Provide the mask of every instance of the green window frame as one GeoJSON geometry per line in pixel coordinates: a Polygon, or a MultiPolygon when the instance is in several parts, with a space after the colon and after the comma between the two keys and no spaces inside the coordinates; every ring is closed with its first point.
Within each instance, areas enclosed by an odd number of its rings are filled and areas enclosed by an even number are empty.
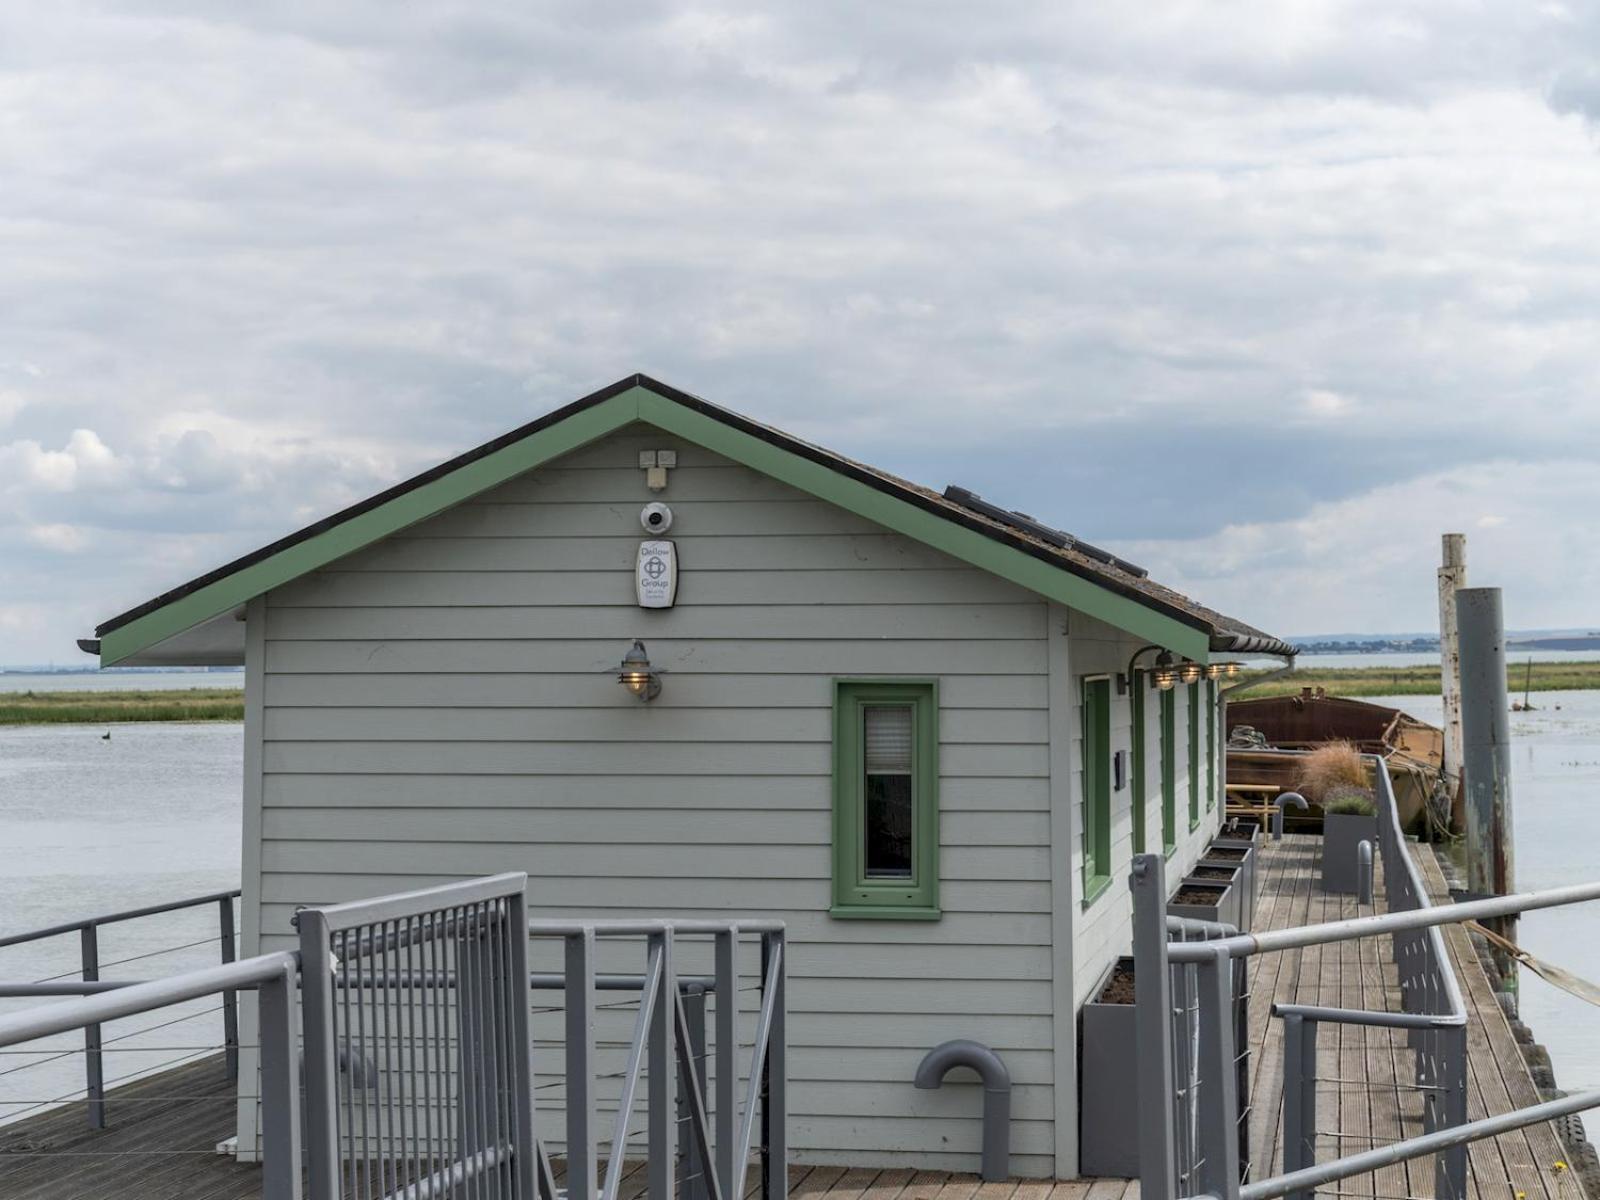
{"type": "Polygon", "coordinates": [[[833,860],[832,915],[839,918],[925,920],[939,919],[938,704],[936,680],[836,680],[834,697],[833,860]],[[874,722],[873,742],[895,746],[889,753],[869,745],[869,721],[874,722]]]}
{"type": "Polygon", "coordinates": [[[1170,857],[1175,851],[1177,846],[1176,811],[1176,746],[1175,691],[1170,688],[1159,691],[1163,853],[1170,857]]]}
{"type": "Polygon", "coordinates": [[[1130,753],[1130,781],[1132,853],[1144,853],[1146,846],[1146,729],[1146,676],[1144,671],[1135,671],[1132,676],[1130,691],[1131,746],[1130,753]]]}
{"type": "Polygon", "coordinates": [[[1207,812],[1213,811],[1216,807],[1218,766],[1217,726],[1217,684],[1209,679],[1205,686],[1206,705],[1207,773],[1207,812]]]}
{"type": "Polygon", "coordinates": [[[1190,831],[1198,828],[1200,821],[1200,796],[1199,719],[1200,685],[1198,681],[1187,684],[1186,688],[1188,767],[1188,806],[1190,831]]]}
{"type": "Polygon", "coordinates": [[[1083,796],[1082,808],[1083,904],[1089,905],[1109,886],[1111,879],[1110,819],[1111,815],[1111,757],[1110,730],[1111,680],[1106,677],[1083,678],[1081,687],[1083,796]]]}

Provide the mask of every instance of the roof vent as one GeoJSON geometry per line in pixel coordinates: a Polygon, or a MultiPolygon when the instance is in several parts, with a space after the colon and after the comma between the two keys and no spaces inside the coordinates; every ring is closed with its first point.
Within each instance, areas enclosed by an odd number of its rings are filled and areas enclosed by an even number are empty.
{"type": "Polygon", "coordinates": [[[944,490],[943,497],[956,504],[1063,549],[1072,550],[1140,578],[1149,577],[1146,570],[1060,530],[1045,525],[1029,515],[1015,510],[1007,510],[984,500],[973,491],[951,484],[944,490]]]}

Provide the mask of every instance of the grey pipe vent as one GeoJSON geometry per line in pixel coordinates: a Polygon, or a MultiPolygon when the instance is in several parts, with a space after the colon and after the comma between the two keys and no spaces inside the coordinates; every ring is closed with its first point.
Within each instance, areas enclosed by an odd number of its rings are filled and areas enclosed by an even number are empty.
{"type": "Polygon", "coordinates": [[[940,1044],[929,1051],[918,1066],[914,1081],[915,1087],[926,1090],[939,1089],[948,1071],[960,1067],[968,1067],[978,1072],[984,1087],[981,1175],[985,1182],[1005,1181],[1009,1176],[1009,1142],[1012,1080],[1002,1059],[989,1047],[969,1039],[954,1039],[940,1044]]]}

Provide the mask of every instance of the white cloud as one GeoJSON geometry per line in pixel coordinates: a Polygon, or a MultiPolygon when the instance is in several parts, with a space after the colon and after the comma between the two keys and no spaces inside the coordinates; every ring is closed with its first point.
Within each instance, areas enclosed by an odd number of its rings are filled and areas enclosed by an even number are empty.
{"type": "Polygon", "coordinates": [[[23,531],[27,541],[51,551],[70,554],[79,552],[87,548],[91,540],[88,531],[70,524],[55,523],[29,526],[23,531]]]}
{"type": "Polygon", "coordinates": [[[1590,598],[1600,586],[1600,526],[1586,519],[1556,520],[1552,515],[1600,512],[1600,474],[1589,461],[1568,459],[1539,465],[1504,460],[1452,468],[1374,489],[1346,500],[1315,505],[1307,514],[1290,520],[1241,522],[1200,540],[1127,542],[1120,547],[1170,583],[1246,620],[1252,619],[1283,635],[1428,629],[1437,623],[1435,580],[1442,532],[1470,530],[1467,553],[1471,583],[1505,589],[1507,625],[1518,628],[1565,628],[1594,623],[1590,598]]]}

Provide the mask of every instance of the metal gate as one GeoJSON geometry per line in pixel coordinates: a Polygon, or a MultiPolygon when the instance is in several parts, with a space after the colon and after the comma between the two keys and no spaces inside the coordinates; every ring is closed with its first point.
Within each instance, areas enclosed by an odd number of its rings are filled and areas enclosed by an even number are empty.
{"type": "Polygon", "coordinates": [[[312,1197],[424,1199],[460,1195],[487,1200],[535,1200],[540,1161],[535,1141],[529,1037],[526,874],[511,873],[372,900],[299,911],[296,918],[301,950],[309,1191],[312,1197]]]}

